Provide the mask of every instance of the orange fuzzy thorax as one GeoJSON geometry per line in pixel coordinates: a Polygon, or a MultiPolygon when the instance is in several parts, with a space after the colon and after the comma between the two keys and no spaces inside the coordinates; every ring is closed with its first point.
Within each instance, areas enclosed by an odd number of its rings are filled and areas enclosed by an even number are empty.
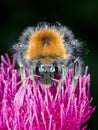
{"type": "Polygon", "coordinates": [[[67,50],[65,50],[64,46],[63,42],[64,44],[64,38],[63,34],[60,33],[57,29],[51,28],[41,28],[43,29],[36,30],[33,32],[32,33],[30,37],[28,42],[29,46],[28,49],[25,54],[25,58],[31,60],[36,58],[40,58],[39,59],[43,57],[59,58],[65,58],[69,55],[68,54],[67,50]]]}

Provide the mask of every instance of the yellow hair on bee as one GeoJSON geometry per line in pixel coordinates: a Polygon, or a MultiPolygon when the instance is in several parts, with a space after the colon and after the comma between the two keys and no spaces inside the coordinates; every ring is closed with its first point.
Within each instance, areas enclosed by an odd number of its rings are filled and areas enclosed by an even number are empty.
{"type": "Polygon", "coordinates": [[[45,58],[44,56],[43,58],[39,58],[40,63],[45,64],[50,64],[51,63],[52,64],[55,60],[56,59],[51,57],[47,57],[45,58]]]}
{"type": "Polygon", "coordinates": [[[28,44],[29,44],[28,49],[25,54],[25,58],[31,60],[35,58],[39,58],[39,59],[43,57],[61,58],[65,58],[69,55],[68,54],[67,50],[65,50],[64,46],[63,42],[64,44],[64,38],[63,34],[62,34],[55,28],[50,28],[46,27],[48,28],[42,28],[38,30],[37,28],[34,32],[33,31],[29,39],[28,44]]]}

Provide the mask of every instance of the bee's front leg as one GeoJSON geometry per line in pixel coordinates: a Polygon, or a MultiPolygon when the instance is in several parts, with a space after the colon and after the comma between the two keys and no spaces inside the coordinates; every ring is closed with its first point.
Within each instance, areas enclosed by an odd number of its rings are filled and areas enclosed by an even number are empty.
{"type": "Polygon", "coordinates": [[[77,80],[81,71],[81,64],[79,58],[79,57],[74,60],[73,71],[73,79],[72,84],[74,90],[76,88],[77,80]]]}
{"type": "Polygon", "coordinates": [[[16,84],[18,85],[22,83],[25,83],[26,79],[26,74],[25,67],[21,64],[22,65],[19,64],[18,72],[21,78],[21,80],[16,84]]]}
{"type": "Polygon", "coordinates": [[[21,77],[21,79],[23,82],[25,78],[26,80],[26,74],[24,65],[20,64],[19,65],[19,73],[21,77]]]}
{"type": "Polygon", "coordinates": [[[66,73],[65,66],[63,64],[61,67],[61,74],[62,72],[61,78],[58,84],[58,87],[62,87],[61,86],[64,81],[66,77],[66,73]]]}

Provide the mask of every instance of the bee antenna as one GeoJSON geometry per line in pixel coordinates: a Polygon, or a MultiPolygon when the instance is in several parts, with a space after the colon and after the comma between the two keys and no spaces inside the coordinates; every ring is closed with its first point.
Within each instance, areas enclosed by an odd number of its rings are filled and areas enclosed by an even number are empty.
{"type": "Polygon", "coordinates": [[[23,79],[16,84],[16,86],[17,86],[22,83],[24,82],[22,81],[26,81],[27,77],[24,79],[23,79]]]}
{"type": "Polygon", "coordinates": [[[18,82],[16,85],[17,86],[27,80],[27,78],[37,77],[41,77],[38,75],[34,74],[32,75],[34,76],[30,75],[27,77],[18,82]]]}
{"type": "Polygon", "coordinates": [[[60,82],[60,80],[53,78],[51,78],[53,81],[60,82]]]}

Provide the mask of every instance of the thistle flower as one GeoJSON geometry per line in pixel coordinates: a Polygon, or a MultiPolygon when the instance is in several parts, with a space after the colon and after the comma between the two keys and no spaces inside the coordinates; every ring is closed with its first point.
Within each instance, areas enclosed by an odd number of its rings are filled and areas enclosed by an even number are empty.
{"type": "Polygon", "coordinates": [[[88,68],[86,68],[84,76],[80,75],[77,79],[75,89],[73,86],[73,79],[72,70],[68,70],[67,75],[64,82],[63,83],[59,88],[55,85],[54,85],[50,88],[45,88],[45,86],[42,86],[40,82],[36,83],[34,82],[29,78],[27,78],[26,82],[22,83],[23,84],[18,84],[21,80],[21,76],[20,76],[15,68],[15,61],[11,62],[9,57],[6,53],[6,56],[1,56],[0,75],[0,130],[86,130],[87,128],[87,122],[90,118],[91,115],[95,109],[95,107],[91,107],[92,98],[90,96],[90,74],[88,74],[88,68]]]}

